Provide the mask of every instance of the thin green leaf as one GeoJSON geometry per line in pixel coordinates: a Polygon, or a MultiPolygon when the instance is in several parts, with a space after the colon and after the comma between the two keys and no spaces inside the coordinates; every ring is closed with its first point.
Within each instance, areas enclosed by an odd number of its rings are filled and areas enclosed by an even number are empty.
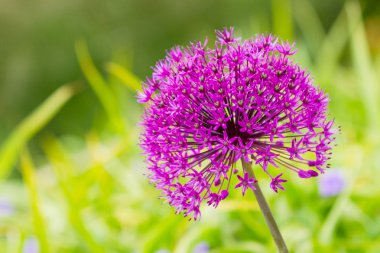
{"type": "Polygon", "coordinates": [[[35,180],[35,168],[32,161],[28,151],[26,149],[21,155],[21,165],[23,177],[26,186],[29,194],[31,204],[31,208],[33,213],[33,220],[34,228],[39,244],[40,252],[45,253],[50,252],[49,249],[48,239],[46,231],[46,227],[45,223],[40,207],[38,195],[37,190],[37,184],[35,180]]]}
{"type": "Polygon", "coordinates": [[[13,167],[20,152],[28,141],[48,123],[77,91],[79,86],[75,85],[69,85],[69,84],[59,88],[26,118],[21,122],[11,134],[2,146],[0,153],[0,180],[5,178],[13,167]]]}
{"type": "Polygon", "coordinates": [[[83,41],[77,41],[75,44],[75,48],[78,60],[83,73],[88,82],[95,93],[107,114],[112,124],[116,131],[120,132],[124,132],[124,125],[120,110],[117,101],[115,94],[112,91],[96,68],[88,50],[86,43],[83,41]]]}
{"type": "Polygon", "coordinates": [[[92,234],[88,230],[83,221],[81,214],[81,207],[83,203],[78,201],[76,197],[78,194],[78,189],[75,188],[73,182],[76,181],[72,179],[73,175],[72,174],[74,166],[68,156],[63,149],[59,141],[53,137],[49,137],[43,144],[43,148],[56,173],[59,183],[59,185],[64,195],[66,204],[68,205],[68,219],[70,223],[74,229],[83,240],[86,244],[90,252],[99,253],[105,252],[102,246],[94,239],[92,234]]]}
{"type": "Polygon", "coordinates": [[[169,215],[168,217],[162,220],[156,222],[155,225],[150,228],[145,235],[145,237],[142,242],[142,248],[141,252],[146,253],[154,252],[152,251],[154,250],[156,245],[163,239],[161,238],[165,238],[166,233],[172,229],[173,229],[179,225],[179,223],[183,222],[183,217],[178,216],[174,215],[169,215]]]}
{"type": "Polygon", "coordinates": [[[219,209],[223,211],[255,211],[259,210],[258,206],[256,201],[250,200],[244,200],[238,199],[240,200],[234,199],[232,200],[226,200],[220,203],[219,209]]]}
{"type": "Polygon", "coordinates": [[[215,252],[226,253],[243,253],[254,252],[256,253],[273,252],[275,251],[271,251],[266,247],[260,243],[258,242],[251,241],[249,242],[241,242],[232,244],[225,247],[222,247],[218,249],[215,251],[212,250],[211,253],[217,253],[215,252]]]}
{"type": "Polygon", "coordinates": [[[272,11],[273,29],[274,33],[282,38],[282,39],[291,40],[293,36],[293,22],[292,18],[291,1],[289,0],[273,0],[271,1],[272,7],[272,11]]]}
{"type": "Polygon", "coordinates": [[[309,1],[300,0],[296,1],[297,8],[294,8],[294,15],[295,21],[299,26],[310,49],[310,53],[314,55],[318,53],[318,50],[322,42],[322,40],[325,36],[325,34],[322,23],[311,3],[309,1]]]}
{"type": "Polygon", "coordinates": [[[336,71],[339,65],[339,59],[348,40],[349,35],[347,29],[346,16],[343,8],[336,20],[330,29],[327,35],[324,39],[321,47],[318,51],[317,57],[315,63],[317,72],[316,75],[321,83],[327,83],[331,82],[331,78],[336,71]]]}
{"type": "Polygon", "coordinates": [[[350,43],[354,67],[360,81],[360,91],[362,91],[363,102],[366,109],[367,118],[372,135],[370,138],[374,137],[380,140],[377,133],[379,125],[379,116],[378,109],[379,111],[378,96],[378,84],[376,80],[376,75],[370,58],[370,54],[366,37],[364,25],[361,16],[361,9],[359,3],[355,1],[351,1],[346,4],[346,10],[349,29],[350,31],[350,43]]]}
{"type": "Polygon", "coordinates": [[[111,62],[107,64],[107,70],[113,75],[119,78],[125,86],[129,88],[130,90],[134,92],[140,89],[141,89],[141,80],[135,75],[132,72],[118,64],[111,62]]]}
{"type": "Polygon", "coordinates": [[[182,234],[180,238],[176,243],[173,253],[191,252],[191,250],[195,245],[197,241],[200,241],[208,235],[206,234],[211,234],[212,232],[216,232],[214,228],[209,226],[202,226],[202,224],[197,224],[197,226],[193,226],[191,229],[187,229],[186,233],[182,234]]]}

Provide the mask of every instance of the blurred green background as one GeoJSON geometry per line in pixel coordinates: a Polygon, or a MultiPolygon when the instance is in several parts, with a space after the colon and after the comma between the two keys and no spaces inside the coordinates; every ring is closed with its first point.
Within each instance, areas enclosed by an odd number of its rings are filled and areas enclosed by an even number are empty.
{"type": "Polygon", "coordinates": [[[204,205],[201,222],[188,221],[158,199],[159,194],[144,176],[144,165],[138,144],[138,123],[143,107],[136,102],[134,97],[141,81],[151,74],[151,67],[170,47],[208,38],[214,40],[214,30],[233,25],[238,35],[248,39],[258,33],[270,32],[297,43],[298,53],[294,59],[310,71],[315,80],[331,97],[330,114],[342,128],[332,160],[333,171],[339,171],[345,187],[333,196],[326,197],[322,194],[324,186],[319,179],[302,180],[287,173],[287,191],[276,194],[269,190],[269,182],[261,179],[261,184],[291,252],[380,252],[380,54],[380,4],[378,0],[346,1],[290,0],[252,1],[248,0],[178,1],[171,0],[111,1],[92,0],[74,1],[19,0],[11,1],[0,0],[0,253],[73,252],[198,252],[277,252],[252,193],[242,198],[237,190],[216,209],[204,205]]]}

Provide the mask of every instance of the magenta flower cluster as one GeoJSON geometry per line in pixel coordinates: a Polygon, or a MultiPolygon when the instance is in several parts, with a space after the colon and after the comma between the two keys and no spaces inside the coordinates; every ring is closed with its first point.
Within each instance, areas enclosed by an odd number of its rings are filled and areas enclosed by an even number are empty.
{"type": "Polygon", "coordinates": [[[259,35],[253,39],[242,41],[234,36],[232,28],[217,32],[215,48],[209,48],[206,42],[193,43],[187,48],[176,47],[167,52],[167,57],[157,63],[152,76],[144,84],[143,91],[138,94],[139,103],[148,103],[142,121],[143,131],[140,143],[146,157],[151,182],[162,191],[163,196],[177,211],[196,220],[200,215],[200,204],[204,201],[215,207],[227,197],[231,188],[240,188],[244,194],[248,188],[255,189],[254,185],[257,179],[249,177],[247,172],[238,169],[236,163],[240,158],[255,165],[254,169],[261,168],[271,180],[270,187],[276,192],[284,189],[283,183],[288,181],[282,178],[285,171],[297,173],[300,178],[315,177],[327,168],[335,131],[332,120],[328,121],[326,117],[328,98],[320,88],[313,86],[310,76],[289,58],[296,52],[292,45],[271,35],[259,35]],[[237,185],[231,185],[231,179],[236,174],[238,181],[237,185]]]}

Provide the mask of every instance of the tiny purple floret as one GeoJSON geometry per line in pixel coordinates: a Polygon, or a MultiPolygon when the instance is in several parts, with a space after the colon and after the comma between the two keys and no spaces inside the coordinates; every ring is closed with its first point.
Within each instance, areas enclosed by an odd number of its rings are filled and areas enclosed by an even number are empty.
{"type": "Polygon", "coordinates": [[[237,175],[238,178],[240,182],[235,186],[235,189],[238,188],[242,187],[242,195],[244,196],[245,193],[248,188],[252,188],[250,189],[254,190],[256,189],[254,185],[255,181],[256,182],[258,181],[254,178],[250,178],[247,172],[244,172],[244,176],[242,177],[239,175],[237,175]]]}
{"type": "Polygon", "coordinates": [[[284,174],[282,173],[277,176],[273,178],[272,179],[270,185],[270,186],[274,192],[275,191],[277,194],[278,190],[278,189],[285,190],[285,188],[280,184],[287,182],[287,180],[281,179],[281,176],[284,174]]]}

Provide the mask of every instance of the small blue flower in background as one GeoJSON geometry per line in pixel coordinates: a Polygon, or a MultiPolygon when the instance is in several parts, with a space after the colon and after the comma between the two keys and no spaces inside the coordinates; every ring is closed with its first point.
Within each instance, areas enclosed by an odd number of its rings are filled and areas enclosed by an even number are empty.
{"type": "Polygon", "coordinates": [[[346,181],[343,174],[341,170],[335,169],[331,169],[326,171],[326,173],[322,174],[318,182],[318,187],[320,195],[324,197],[329,197],[338,195],[341,192],[345,189],[346,185],[346,181]]]}
{"type": "Polygon", "coordinates": [[[192,252],[193,253],[208,253],[210,249],[209,244],[206,242],[200,242],[202,243],[198,243],[194,248],[192,252]]]}
{"type": "Polygon", "coordinates": [[[36,238],[34,237],[31,237],[27,238],[24,244],[23,251],[21,252],[26,253],[39,253],[39,244],[36,238]]]}
{"type": "Polygon", "coordinates": [[[8,201],[0,199],[0,218],[3,217],[9,216],[13,214],[14,212],[14,208],[12,204],[8,201]]]}

